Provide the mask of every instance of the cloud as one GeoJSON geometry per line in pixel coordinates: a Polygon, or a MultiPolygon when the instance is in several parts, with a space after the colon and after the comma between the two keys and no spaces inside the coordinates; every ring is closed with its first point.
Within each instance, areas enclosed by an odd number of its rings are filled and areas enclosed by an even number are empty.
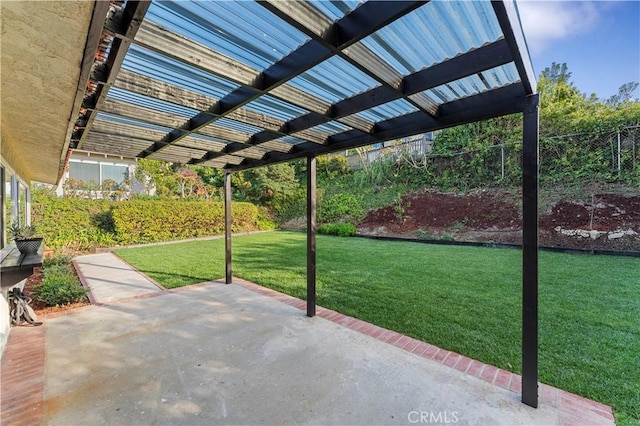
{"type": "Polygon", "coordinates": [[[589,31],[597,25],[600,19],[603,9],[602,5],[592,1],[544,1],[522,0],[517,3],[522,24],[529,48],[532,54],[540,53],[553,45],[553,42],[578,35],[589,31]]]}

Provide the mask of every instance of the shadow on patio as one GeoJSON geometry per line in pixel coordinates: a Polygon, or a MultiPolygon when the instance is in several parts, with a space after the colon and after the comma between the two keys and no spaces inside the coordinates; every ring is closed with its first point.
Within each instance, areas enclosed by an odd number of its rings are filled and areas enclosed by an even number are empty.
{"type": "MultiPolygon", "coordinates": [[[[499,424],[613,424],[610,408],[541,384],[541,405],[537,410],[520,403],[518,376],[320,307],[316,318],[304,317],[305,302],[236,278],[233,285],[211,282],[168,291],[159,290],[46,318],[44,333],[42,328],[14,328],[3,362],[2,401],[2,424],[36,423],[40,415],[43,424],[397,424],[428,423],[499,424]],[[18,348],[28,340],[31,355],[18,348]]],[[[103,276],[95,282],[119,292],[117,280],[103,276]]],[[[124,288],[129,288],[126,277],[120,276],[124,288]]]]}

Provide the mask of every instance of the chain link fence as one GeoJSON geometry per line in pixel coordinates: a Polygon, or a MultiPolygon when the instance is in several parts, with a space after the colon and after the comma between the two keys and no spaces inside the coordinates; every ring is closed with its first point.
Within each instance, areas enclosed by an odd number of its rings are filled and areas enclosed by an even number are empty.
{"type": "MultiPolygon", "coordinates": [[[[616,132],[597,134],[573,134],[540,138],[540,185],[542,190],[574,192],[588,191],[591,187],[601,191],[605,187],[616,192],[640,192],[640,126],[628,126],[616,132]]],[[[404,166],[415,168],[417,172],[426,174],[433,187],[455,187],[461,189],[484,187],[520,187],[522,144],[518,143],[500,144],[468,151],[433,154],[433,140],[415,139],[402,143],[398,143],[372,150],[347,154],[347,164],[353,169],[372,167],[377,162],[395,162],[404,166]]]]}

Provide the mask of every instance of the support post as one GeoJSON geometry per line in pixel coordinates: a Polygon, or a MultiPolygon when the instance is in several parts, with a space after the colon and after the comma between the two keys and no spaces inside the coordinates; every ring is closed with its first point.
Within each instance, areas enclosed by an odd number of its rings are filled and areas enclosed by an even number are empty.
{"type": "Polygon", "coordinates": [[[225,171],[224,180],[224,190],[225,200],[224,204],[225,210],[225,284],[232,284],[232,252],[231,229],[232,225],[231,216],[231,174],[229,171],[225,171]]]}
{"type": "Polygon", "coordinates": [[[523,158],[522,162],[523,178],[523,264],[522,314],[522,402],[537,409],[538,403],[538,210],[539,144],[539,95],[527,96],[523,119],[523,158]]]}
{"type": "Polygon", "coordinates": [[[311,156],[307,158],[307,317],[313,317],[316,313],[316,157],[311,156]]]}

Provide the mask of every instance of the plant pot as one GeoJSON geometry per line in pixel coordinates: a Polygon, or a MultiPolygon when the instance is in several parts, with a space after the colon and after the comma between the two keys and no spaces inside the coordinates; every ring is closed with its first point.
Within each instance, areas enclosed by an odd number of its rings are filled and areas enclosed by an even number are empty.
{"type": "Polygon", "coordinates": [[[36,254],[43,240],[40,236],[39,238],[34,238],[18,240],[15,240],[16,246],[21,253],[26,255],[31,254],[36,254]]]}

